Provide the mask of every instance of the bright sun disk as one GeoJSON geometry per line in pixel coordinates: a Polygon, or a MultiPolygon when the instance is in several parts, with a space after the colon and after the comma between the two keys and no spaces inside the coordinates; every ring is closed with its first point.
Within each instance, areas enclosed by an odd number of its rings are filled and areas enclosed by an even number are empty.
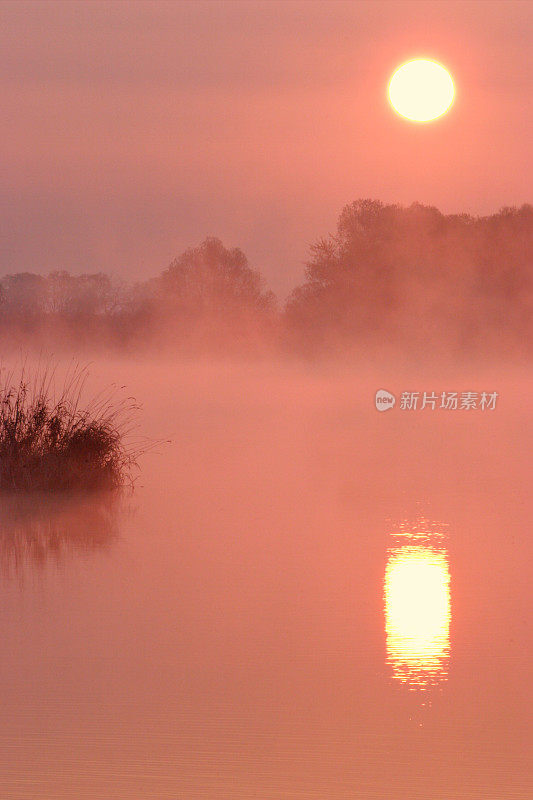
{"type": "Polygon", "coordinates": [[[400,115],[410,120],[418,122],[426,122],[436,119],[444,114],[452,104],[455,92],[453,81],[448,71],[440,64],[434,61],[425,59],[415,59],[401,65],[394,73],[390,81],[388,89],[389,98],[392,106],[400,115]]]}

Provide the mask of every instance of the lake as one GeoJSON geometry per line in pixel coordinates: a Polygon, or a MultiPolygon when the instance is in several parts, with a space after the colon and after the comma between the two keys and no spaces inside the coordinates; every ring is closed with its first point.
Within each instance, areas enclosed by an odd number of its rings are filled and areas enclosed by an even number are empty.
{"type": "Polygon", "coordinates": [[[455,368],[336,365],[110,360],[97,358],[91,368],[90,389],[116,381],[143,404],[140,433],[163,442],[143,457],[135,492],[115,505],[104,498],[3,502],[2,512],[0,796],[5,800],[316,800],[529,800],[533,797],[531,567],[531,467],[533,392],[529,373],[511,367],[455,368]],[[392,409],[378,414],[373,397],[380,387],[392,391],[499,391],[496,409],[488,410],[392,409]]]}

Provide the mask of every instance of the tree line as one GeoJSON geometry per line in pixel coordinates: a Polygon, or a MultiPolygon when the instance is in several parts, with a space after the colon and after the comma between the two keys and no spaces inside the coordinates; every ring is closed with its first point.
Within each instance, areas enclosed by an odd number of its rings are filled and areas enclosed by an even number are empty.
{"type": "Polygon", "coordinates": [[[121,283],[102,273],[75,275],[63,270],[44,275],[27,272],[0,277],[0,335],[5,343],[50,345],[114,345],[132,349],[157,344],[183,349],[226,352],[280,349],[308,354],[389,346],[424,349],[435,347],[455,352],[529,352],[531,348],[533,288],[533,206],[503,208],[492,216],[444,215],[436,208],[416,203],[406,207],[364,199],[348,204],[340,215],[336,231],[311,245],[303,282],[293,290],[284,304],[279,303],[259,271],[252,268],[240,248],[227,249],[217,238],[208,238],[196,248],[186,250],[156,277],[134,284],[121,283]]]}

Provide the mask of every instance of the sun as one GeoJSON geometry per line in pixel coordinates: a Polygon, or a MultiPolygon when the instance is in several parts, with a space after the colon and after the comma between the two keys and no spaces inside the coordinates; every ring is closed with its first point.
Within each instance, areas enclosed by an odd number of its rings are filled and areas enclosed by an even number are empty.
{"type": "Polygon", "coordinates": [[[434,120],[446,113],[453,103],[455,92],[454,84],[450,74],[445,67],[435,61],[424,59],[416,59],[407,62],[397,68],[390,81],[388,88],[388,93],[391,105],[402,116],[412,121],[419,122],[426,122],[434,120]]]}

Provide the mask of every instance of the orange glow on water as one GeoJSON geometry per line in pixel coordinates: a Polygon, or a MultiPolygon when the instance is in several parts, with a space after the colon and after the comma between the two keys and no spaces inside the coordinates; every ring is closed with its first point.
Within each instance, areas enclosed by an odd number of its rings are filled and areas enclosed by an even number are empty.
{"type": "Polygon", "coordinates": [[[424,544],[411,544],[390,549],[385,574],[385,585],[384,592],[387,659],[392,667],[393,678],[413,689],[426,689],[447,679],[450,650],[450,622],[451,618],[450,575],[447,550],[424,544]]]}

